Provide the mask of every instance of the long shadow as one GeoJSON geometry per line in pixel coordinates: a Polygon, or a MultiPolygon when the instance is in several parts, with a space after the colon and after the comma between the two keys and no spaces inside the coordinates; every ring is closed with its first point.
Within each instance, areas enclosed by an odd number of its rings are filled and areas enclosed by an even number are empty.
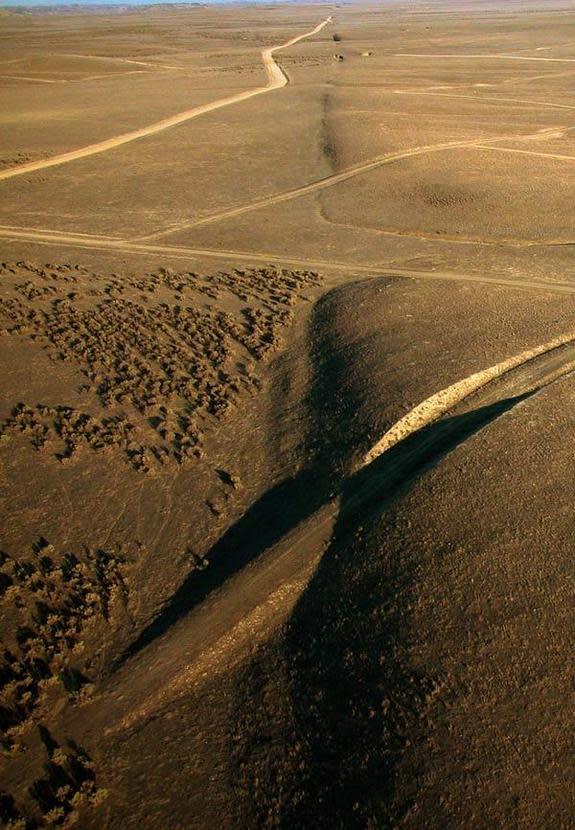
{"type": "Polygon", "coordinates": [[[474,434],[511,409],[534,394],[536,389],[513,397],[503,399],[460,415],[443,418],[421,429],[394,446],[357,473],[347,479],[344,485],[339,520],[342,527],[348,517],[353,517],[359,506],[363,515],[372,507],[382,507],[390,499],[394,499],[409,489],[414,480],[474,434]]]}
{"type": "MultiPolygon", "coordinates": [[[[167,606],[123,654],[119,662],[123,662],[160,637],[216,589],[328,502],[334,485],[332,476],[316,467],[282,483],[269,491],[252,506],[241,519],[226,532],[207,554],[209,565],[205,571],[191,573],[180,586],[167,606]]],[[[414,478],[474,433],[527,397],[522,395],[430,425],[394,447],[367,467],[340,484],[342,499],[337,531],[340,535],[347,522],[353,522],[358,511],[363,517],[374,507],[380,507],[409,487],[414,478]]]]}
{"type": "Polygon", "coordinates": [[[433,679],[419,675],[410,668],[406,643],[410,622],[409,598],[421,561],[421,552],[404,538],[404,531],[394,528],[393,513],[385,513],[395,499],[409,489],[418,477],[468,438],[528,397],[528,393],[437,422],[400,443],[344,483],[340,514],[331,541],[313,577],[291,615],[284,639],[286,674],[290,679],[290,706],[295,724],[293,744],[300,748],[291,796],[283,782],[281,793],[270,775],[263,813],[272,804],[280,804],[279,827],[389,828],[401,825],[401,818],[412,805],[394,803],[396,763],[420,714],[433,679]]]}
{"type": "Polygon", "coordinates": [[[313,414],[311,434],[305,436],[307,467],[295,477],[286,480],[270,490],[251,506],[244,516],[223,535],[205,555],[209,563],[205,570],[191,572],[162,611],[140,634],[114,665],[115,669],[163,634],[182,617],[198,605],[212,592],[326,503],[341,481],[341,461],[348,455],[355,436],[347,426],[350,420],[349,415],[360,404],[348,394],[344,397],[336,395],[334,404],[334,390],[342,389],[347,371],[345,356],[339,353],[333,340],[332,328],[334,311],[328,294],[317,302],[313,314],[313,323],[309,328],[306,349],[314,365],[314,380],[306,395],[305,408],[313,414]]]}
{"type": "Polygon", "coordinates": [[[281,483],[263,495],[213,546],[205,556],[209,563],[205,570],[191,572],[177,590],[166,607],[150,625],[145,628],[120,659],[120,663],[133,656],[163,634],[181,618],[202,602],[213,591],[284,537],[291,530],[319,509],[328,499],[329,485],[313,470],[304,470],[297,476],[281,483]]]}
{"type": "MultiPolygon", "coordinates": [[[[268,684],[258,681],[258,672],[246,669],[239,716],[244,734],[241,757],[242,783],[254,803],[254,826],[264,826],[271,814],[279,828],[389,828],[401,825],[401,816],[411,804],[394,804],[396,764],[432,686],[432,680],[410,670],[405,637],[410,625],[409,596],[421,562],[421,551],[405,540],[402,528],[394,529],[393,510],[387,510],[419,477],[474,434],[529,396],[525,394],[439,421],[408,438],[343,483],[339,516],[329,545],[313,577],[293,611],[282,640],[283,660],[281,671],[288,680],[289,698],[283,710],[291,713],[291,724],[281,731],[282,761],[271,750],[269,767],[262,763],[262,753],[256,751],[268,728],[259,713],[267,711],[268,684]]],[[[261,654],[261,677],[273,674],[276,656],[272,648],[269,658],[261,654]]]]}

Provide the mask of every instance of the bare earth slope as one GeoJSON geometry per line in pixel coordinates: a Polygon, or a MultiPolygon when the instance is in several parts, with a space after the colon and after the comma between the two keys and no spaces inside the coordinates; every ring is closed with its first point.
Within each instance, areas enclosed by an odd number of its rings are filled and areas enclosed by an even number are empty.
{"type": "MultiPolygon", "coordinates": [[[[569,657],[575,641],[571,615],[574,587],[570,563],[569,450],[563,438],[571,432],[571,382],[560,378],[574,369],[574,346],[552,359],[537,359],[466,400],[447,417],[396,446],[343,484],[333,533],[319,565],[282,631],[243,668],[238,678],[239,762],[246,791],[256,794],[252,823],[278,822],[282,826],[316,827],[318,813],[326,825],[340,827],[419,827],[569,826],[575,805],[569,783],[574,769],[569,740],[569,657]]],[[[378,283],[345,290],[331,300],[327,331],[322,319],[320,377],[331,365],[342,393],[337,411],[323,414],[320,435],[329,435],[336,450],[377,402],[384,409],[393,372],[389,351],[386,293],[378,283]],[[375,354],[382,375],[375,389],[370,384],[375,354]],[[363,315],[351,313],[346,301],[355,309],[370,307],[363,315]]],[[[446,364],[457,339],[437,333],[432,342],[443,347],[446,364]]],[[[410,311],[429,299],[410,297],[410,311]]]]}

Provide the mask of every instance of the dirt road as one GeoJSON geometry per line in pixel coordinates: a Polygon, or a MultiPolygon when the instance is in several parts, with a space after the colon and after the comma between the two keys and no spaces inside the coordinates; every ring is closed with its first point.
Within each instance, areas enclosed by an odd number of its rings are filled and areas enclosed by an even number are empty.
{"type": "Polygon", "coordinates": [[[11,241],[21,241],[50,246],[60,246],[90,250],[115,251],[142,255],[161,254],[175,260],[182,259],[189,261],[194,258],[212,259],[229,262],[237,261],[244,266],[248,264],[274,264],[358,275],[377,276],[382,275],[432,280],[451,280],[463,282],[505,286],[530,290],[543,290],[564,294],[575,294],[575,283],[515,279],[502,276],[490,277],[477,274],[468,274],[449,271],[431,270],[399,269],[388,266],[384,263],[348,263],[332,260],[295,258],[288,255],[280,255],[269,252],[257,252],[216,249],[206,249],[137,242],[104,236],[91,236],[87,234],[76,234],[37,229],[30,229],[0,226],[0,239],[11,241]]]}
{"type": "MultiPolygon", "coordinates": [[[[310,183],[239,207],[216,213],[195,221],[176,224],[147,236],[139,237],[141,241],[153,240],[183,230],[239,216],[252,211],[267,207],[317,192],[396,161],[430,153],[467,146],[482,139],[475,139],[465,142],[449,142],[410,148],[405,150],[386,154],[322,178],[310,183]]],[[[483,139],[484,143],[488,143],[492,139],[483,139]]]]}
{"type": "Polygon", "coordinates": [[[248,100],[259,95],[279,89],[287,85],[289,79],[273,58],[274,53],[287,48],[302,40],[314,36],[332,21],[331,15],[312,30],[289,40],[277,46],[264,49],[261,54],[268,80],[266,86],[249,90],[184,111],[141,128],[50,158],[16,166],[0,172],[0,181],[63,164],[111,150],[126,144],[158,133],[202,115],[233,104],[248,100]]]}
{"type": "MultiPolygon", "coordinates": [[[[497,146],[496,142],[513,140],[517,141],[542,140],[556,137],[558,133],[556,128],[548,128],[532,134],[501,136],[484,139],[479,138],[475,139],[418,146],[395,152],[387,153],[312,182],[238,207],[215,213],[193,221],[176,223],[156,232],[144,236],[136,237],[134,241],[152,241],[185,230],[237,217],[247,213],[316,193],[389,164],[422,155],[457,149],[478,149],[512,153],[519,152],[527,155],[571,162],[575,161],[575,156],[544,153],[497,146]]],[[[532,244],[528,240],[514,240],[511,244],[532,244]]],[[[575,128],[564,128],[560,134],[570,131],[575,128]]]]}

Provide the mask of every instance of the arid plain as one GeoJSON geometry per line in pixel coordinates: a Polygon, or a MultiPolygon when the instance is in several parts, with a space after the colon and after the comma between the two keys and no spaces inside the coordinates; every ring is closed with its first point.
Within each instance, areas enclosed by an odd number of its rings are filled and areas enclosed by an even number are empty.
{"type": "Polygon", "coordinates": [[[157,828],[568,828],[575,827],[573,728],[575,396],[575,13],[570,2],[413,2],[194,6],[14,12],[0,14],[0,510],[1,695],[0,820],[6,827],[157,828]]]}

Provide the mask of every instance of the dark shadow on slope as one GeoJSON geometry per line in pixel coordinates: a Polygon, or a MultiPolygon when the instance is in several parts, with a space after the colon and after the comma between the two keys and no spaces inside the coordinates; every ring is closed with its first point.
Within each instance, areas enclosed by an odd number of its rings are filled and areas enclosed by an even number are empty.
{"type": "MultiPolygon", "coordinates": [[[[130,658],[166,632],[217,588],[313,514],[329,500],[333,490],[333,477],[325,472],[322,476],[317,470],[305,470],[297,477],[284,482],[269,491],[252,506],[240,520],[227,531],[205,556],[210,563],[207,569],[199,573],[193,572],[185,579],[166,607],[125,652],[120,662],[130,658]]],[[[381,505],[407,488],[414,478],[471,435],[524,398],[520,396],[459,416],[435,423],[400,443],[344,483],[338,527],[340,533],[348,521],[352,523],[358,510],[364,516],[370,509],[381,505]]]]}
{"type": "MultiPolygon", "coordinates": [[[[310,327],[308,349],[313,370],[313,378],[306,400],[309,417],[310,431],[307,437],[307,444],[313,458],[319,461],[322,468],[339,483],[349,474],[349,460],[363,447],[373,423],[370,407],[366,405],[366,384],[372,364],[370,354],[374,336],[369,330],[357,338],[348,336],[347,322],[341,322],[348,306],[342,311],[342,297],[351,297],[350,302],[361,308],[365,281],[359,280],[331,290],[316,302],[310,327]]],[[[400,392],[390,378],[385,378],[384,389],[378,391],[384,398],[397,396],[400,392]]],[[[394,279],[382,277],[369,282],[371,288],[383,289],[392,284],[394,279]]],[[[385,356],[378,355],[378,365],[385,364],[385,356]]],[[[386,424],[380,424],[381,431],[385,431],[386,424]]]]}
{"type": "MultiPolygon", "coordinates": [[[[529,396],[522,395],[432,424],[395,447],[344,483],[340,514],[330,545],[307,589],[298,602],[286,630],[283,647],[294,731],[286,757],[299,759],[289,783],[273,769],[262,788],[260,766],[257,773],[264,795],[257,809],[262,822],[270,809],[278,811],[279,827],[384,828],[396,826],[410,805],[393,805],[395,765],[433,685],[434,678],[418,676],[409,666],[405,638],[409,623],[409,599],[422,555],[396,526],[386,508],[418,478],[469,437],[529,396]]],[[[249,766],[249,751],[242,761],[249,766]]]]}
{"type": "Polygon", "coordinates": [[[348,517],[352,518],[360,505],[362,515],[372,507],[383,507],[390,499],[394,499],[408,490],[414,480],[474,434],[539,390],[535,389],[513,397],[503,399],[460,415],[443,418],[423,428],[397,444],[345,482],[338,524],[343,527],[348,517]]]}
{"type": "Polygon", "coordinates": [[[338,350],[332,330],[335,311],[330,299],[333,292],[328,292],[315,306],[306,349],[314,366],[314,378],[306,397],[306,409],[314,414],[312,433],[305,436],[307,465],[298,475],[282,482],[264,494],[204,555],[210,564],[203,571],[191,571],[167,605],[133,642],[116,663],[116,668],[164,633],[182,617],[205,599],[212,592],[326,503],[341,485],[343,464],[353,448],[357,430],[349,427],[359,403],[345,386],[347,373],[347,356],[338,350]]]}
{"type": "Polygon", "coordinates": [[[319,509],[330,498],[325,483],[313,470],[306,470],[296,477],[281,483],[263,495],[213,546],[207,553],[208,566],[203,572],[193,572],[184,580],[162,612],[140,635],[124,654],[120,662],[131,657],[164,633],[180,619],[203,601],[213,591],[285,536],[291,530],[319,509]]]}

